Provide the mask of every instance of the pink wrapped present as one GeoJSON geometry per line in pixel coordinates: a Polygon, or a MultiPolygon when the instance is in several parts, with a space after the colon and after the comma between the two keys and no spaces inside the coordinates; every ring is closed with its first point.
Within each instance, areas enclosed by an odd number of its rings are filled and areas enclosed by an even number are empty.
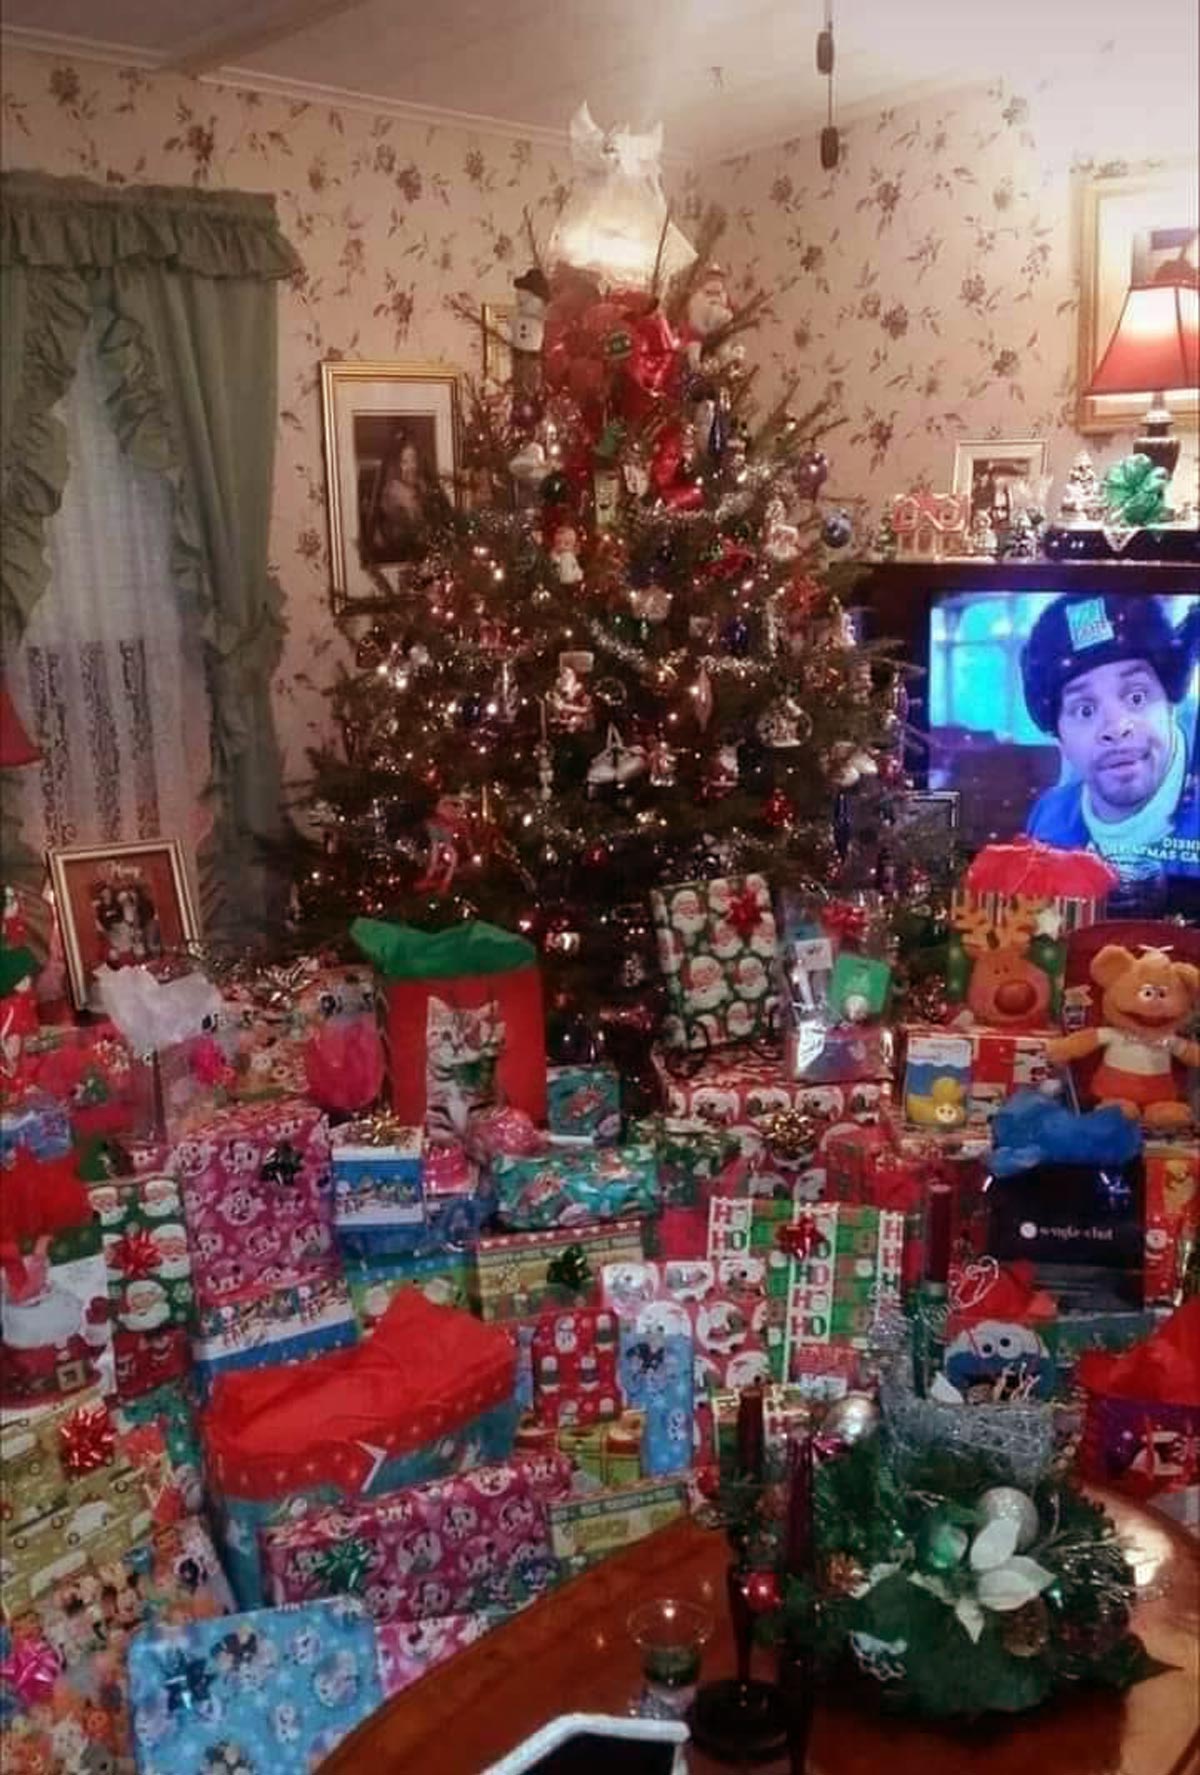
{"type": "Polygon", "coordinates": [[[201,1309],[254,1286],[288,1287],[327,1267],[333,1244],[328,1130],[324,1115],[309,1103],[291,1100],[227,1108],[173,1146],[162,1168],[178,1179],[182,1194],[197,1304],[201,1309]]]}
{"type": "Polygon", "coordinates": [[[570,1491],[570,1464],[561,1454],[548,1453],[474,1470],[350,1506],[324,1508],[260,1531],[267,1595],[275,1606],[343,1594],[357,1594],[376,1621],[415,1620],[483,1609],[512,1610],[547,1586],[557,1573],[550,1547],[547,1504],[570,1491]]]}
{"type": "Polygon", "coordinates": [[[533,1392],[535,1413],[542,1422],[559,1426],[581,1426],[618,1416],[620,1399],[617,1382],[617,1325],[614,1313],[580,1308],[542,1315],[533,1330],[532,1343],[533,1392]]]}
{"type": "Polygon", "coordinates": [[[456,1614],[416,1621],[377,1623],[376,1646],[381,1679],[385,1696],[395,1695],[475,1642],[497,1624],[497,1617],[480,1612],[471,1614],[456,1614]]]}

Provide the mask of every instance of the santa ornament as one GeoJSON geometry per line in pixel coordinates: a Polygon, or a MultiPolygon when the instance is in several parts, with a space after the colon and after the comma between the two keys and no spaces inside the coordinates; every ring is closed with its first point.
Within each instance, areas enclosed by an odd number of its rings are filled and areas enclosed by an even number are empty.
{"type": "Polygon", "coordinates": [[[718,264],[712,263],[705,270],[688,296],[685,313],[687,321],[682,333],[689,363],[694,368],[698,367],[707,344],[724,330],[733,321],[734,309],[729,296],[725,272],[718,264]]]}

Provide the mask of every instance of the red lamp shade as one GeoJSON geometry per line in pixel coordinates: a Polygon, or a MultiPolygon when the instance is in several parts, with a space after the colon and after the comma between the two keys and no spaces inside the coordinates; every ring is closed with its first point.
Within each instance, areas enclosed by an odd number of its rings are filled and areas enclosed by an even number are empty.
{"type": "Polygon", "coordinates": [[[2,676],[0,676],[0,768],[15,768],[36,762],[41,756],[39,749],[32,743],[22,724],[2,676]]]}
{"type": "Polygon", "coordinates": [[[1087,395],[1150,394],[1169,390],[1195,389],[1200,381],[1200,287],[1195,280],[1132,285],[1128,290],[1118,324],[1086,391],[1087,395]]]}

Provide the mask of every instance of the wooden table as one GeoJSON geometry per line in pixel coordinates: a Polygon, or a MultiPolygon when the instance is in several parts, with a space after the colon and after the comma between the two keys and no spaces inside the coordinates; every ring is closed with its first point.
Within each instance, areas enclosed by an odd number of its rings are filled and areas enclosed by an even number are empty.
{"type": "MultiPolygon", "coordinates": [[[[640,1684],[638,1656],[624,1625],[631,1607],[654,1594],[696,1598],[712,1609],[718,1629],[705,1654],[703,1677],[732,1674],[733,1651],[723,1592],[728,1551],[722,1535],[684,1520],[657,1533],[554,1592],[397,1696],[354,1733],[323,1766],[321,1775],[475,1775],[552,1716],[574,1710],[625,1713],[640,1684]]],[[[809,1775],[1089,1775],[1199,1775],[1200,1762],[1200,1544],[1174,1525],[1113,1495],[1097,1492],[1117,1520],[1144,1590],[1134,1622],[1152,1654],[1175,1667],[1119,1696],[1090,1691],[1009,1722],[956,1731],[860,1714],[826,1696],[818,1703],[809,1754],[809,1775]]],[[[713,1775],[719,1766],[690,1748],[692,1775],[713,1775]]]]}

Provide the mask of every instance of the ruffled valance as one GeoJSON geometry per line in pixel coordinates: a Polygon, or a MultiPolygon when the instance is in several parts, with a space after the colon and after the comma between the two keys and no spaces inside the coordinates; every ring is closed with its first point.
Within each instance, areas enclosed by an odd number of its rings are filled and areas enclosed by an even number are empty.
{"type": "Polygon", "coordinates": [[[124,263],[153,260],[209,277],[274,279],[292,276],[301,265],[297,254],[280,230],[271,195],[142,185],[107,188],[82,179],[15,170],[0,176],[0,264],[75,272],[106,271],[124,263]]]}

